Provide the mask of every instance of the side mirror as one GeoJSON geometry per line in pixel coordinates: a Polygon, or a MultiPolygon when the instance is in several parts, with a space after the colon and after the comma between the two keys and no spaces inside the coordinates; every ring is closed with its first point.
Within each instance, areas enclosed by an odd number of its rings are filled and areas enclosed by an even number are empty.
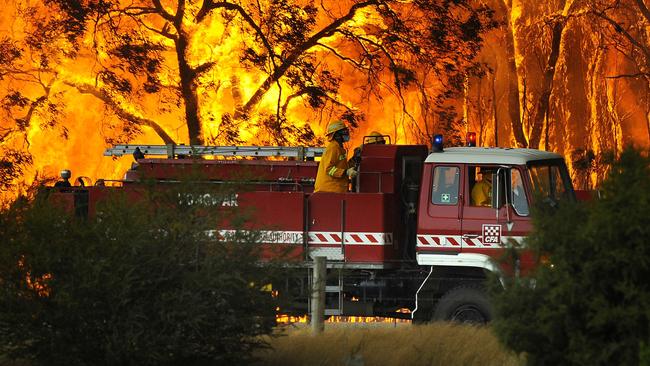
{"type": "Polygon", "coordinates": [[[504,206],[505,202],[505,192],[500,188],[503,184],[500,179],[501,175],[497,173],[492,173],[492,183],[493,181],[492,188],[492,208],[499,209],[504,206]]]}

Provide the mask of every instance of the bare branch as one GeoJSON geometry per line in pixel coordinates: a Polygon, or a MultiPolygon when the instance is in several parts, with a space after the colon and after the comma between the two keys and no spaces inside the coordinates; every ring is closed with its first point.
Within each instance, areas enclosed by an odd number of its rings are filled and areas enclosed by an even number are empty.
{"type": "Polygon", "coordinates": [[[145,7],[130,7],[132,6],[121,9],[120,8],[119,12],[130,16],[137,16],[153,14],[159,14],[159,10],[157,8],[145,7]]]}
{"type": "Polygon", "coordinates": [[[376,42],[366,37],[359,36],[358,39],[362,40],[372,45],[381,51],[386,57],[389,61],[393,73],[395,85],[397,88],[397,97],[399,97],[402,105],[402,111],[407,115],[413,120],[415,120],[413,116],[407,111],[406,106],[406,102],[403,96],[402,91],[401,83],[399,79],[399,75],[397,71],[397,64],[394,59],[390,53],[383,45],[376,42]]]}
{"type": "Polygon", "coordinates": [[[313,47],[322,39],[330,36],[342,25],[352,19],[358,10],[368,6],[379,4],[379,0],[368,0],[353,5],[349,10],[347,14],[335,20],[331,23],[312,36],[304,42],[293,49],[279,67],[277,67],[273,73],[267,77],[245,105],[242,112],[235,115],[234,118],[241,118],[246,114],[260,101],[262,97],[278,79],[282,77],[287,71],[298,59],[306,51],[313,47]]]}
{"type": "Polygon", "coordinates": [[[176,28],[179,32],[179,34],[183,26],[183,20],[185,12],[185,0],[176,0],[178,1],[176,14],[172,23],[173,23],[176,28]]]}
{"type": "Polygon", "coordinates": [[[202,64],[192,69],[193,75],[196,76],[197,76],[207,71],[211,68],[217,63],[214,62],[209,62],[202,64]]]}
{"type": "Polygon", "coordinates": [[[44,94],[40,96],[36,99],[31,102],[28,109],[27,113],[23,117],[19,118],[15,118],[17,128],[2,129],[6,132],[0,135],[0,143],[4,143],[12,135],[19,132],[24,132],[30,125],[34,114],[39,107],[48,100],[51,90],[52,86],[56,80],[56,77],[54,77],[46,84],[45,84],[39,80],[39,84],[44,88],[44,94]]]}
{"type": "Polygon", "coordinates": [[[165,10],[160,0],[153,0],[153,3],[159,14],[165,19],[171,22],[175,21],[174,20],[174,16],[170,13],[165,10]]]}
{"type": "Polygon", "coordinates": [[[0,130],[0,144],[2,144],[9,140],[13,138],[13,135],[21,132],[24,133],[20,128],[4,128],[0,130]]]}
{"type": "Polygon", "coordinates": [[[50,92],[52,84],[53,84],[55,79],[53,78],[44,89],[45,93],[34,101],[31,104],[25,117],[20,119],[23,126],[29,126],[34,113],[38,107],[44,103],[49,97],[50,92]]]}
{"type": "Polygon", "coordinates": [[[356,60],[352,58],[345,56],[340,53],[335,49],[319,42],[315,45],[325,48],[333,54],[340,59],[349,63],[360,69],[367,70],[371,69],[367,66],[364,66],[363,64],[356,60]]]}
{"type": "Polygon", "coordinates": [[[29,83],[35,83],[42,84],[39,75],[42,73],[49,73],[53,74],[57,73],[54,70],[46,68],[31,68],[19,69],[11,67],[7,68],[0,69],[0,77],[8,77],[18,81],[21,81],[29,83]]]}
{"type": "MultiPolygon", "coordinates": [[[[294,99],[309,93],[307,89],[302,89],[290,95],[289,95],[282,106],[282,114],[285,116],[290,102],[294,99]]],[[[348,110],[353,110],[351,108],[335,98],[326,93],[321,96],[334,104],[344,108],[348,110]]]]}
{"type": "Polygon", "coordinates": [[[146,29],[174,41],[178,40],[177,39],[177,35],[170,32],[169,33],[170,23],[165,23],[162,29],[158,29],[154,27],[149,25],[142,19],[132,14],[125,14],[132,18],[136,22],[146,29]]]}
{"type": "Polygon", "coordinates": [[[612,79],[629,78],[650,77],[650,73],[640,72],[637,73],[631,74],[624,74],[609,76],[604,77],[607,79],[612,79]]]}
{"type": "Polygon", "coordinates": [[[270,43],[259,26],[243,7],[237,4],[226,2],[213,2],[209,0],[206,0],[198,13],[196,18],[199,23],[208,15],[211,10],[220,8],[237,11],[251,28],[255,31],[256,34],[261,40],[268,52],[274,67],[276,67],[275,60],[275,53],[270,43]]]}
{"type": "Polygon", "coordinates": [[[92,85],[88,84],[75,83],[73,82],[67,81],[64,83],[77,89],[80,93],[92,95],[99,99],[112,109],[118,116],[135,124],[152,128],[158,135],[162,139],[165,144],[175,144],[174,140],[173,140],[159,124],[152,120],[138,116],[124,108],[106,92],[92,85]]]}
{"type": "Polygon", "coordinates": [[[151,27],[143,22],[139,23],[145,28],[151,31],[169,39],[176,41],[178,37],[174,34],[169,32],[168,29],[167,25],[168,23],[164,26],[162,30],[159,30],[153,27],[151,27]]]}
{"type": "Polygon", "coordinates": [[[626,30],[623,27],[623,26],[614,20],[605,13],[605,11],[594,11],[593,13],[597,16],[609,23],[616,31],[624,36],[629,42],[643,53],[645,57],[646,65],[650,67],[650,49],[649,49],[635,38],[626,30]]]}
{"type": "Polygon", "coordinates": [[[644,2],[644,0],[635,0],[637,5],[639,8],[642,14],[648,23],[649,21],[650,23],[650,11],[647,7],[644,2]]]}

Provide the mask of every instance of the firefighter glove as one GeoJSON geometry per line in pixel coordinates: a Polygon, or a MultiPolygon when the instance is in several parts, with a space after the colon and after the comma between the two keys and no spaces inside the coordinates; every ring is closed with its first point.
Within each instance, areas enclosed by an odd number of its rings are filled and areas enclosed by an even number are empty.
{"type": "Polygon", "coordinates": [[[346,170],[346,174],[349,178],[353,178],[357,176],[358,173],[357,172],[354,168],[350,168],[346,170]]]}

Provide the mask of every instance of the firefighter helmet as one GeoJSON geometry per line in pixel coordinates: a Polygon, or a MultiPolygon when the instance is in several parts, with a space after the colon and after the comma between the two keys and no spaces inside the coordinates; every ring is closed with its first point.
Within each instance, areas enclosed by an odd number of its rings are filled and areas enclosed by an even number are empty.
{"type": "Polygon", "coordinates": [[[376,131],[372,131],[366,136],[365,141],[366,144],[381,144],[385,143],[385,140],[382,134],[376,131]]]}
{"type": "Polygon", "coordinates": [[[334,121],[329,123],[327,127],[327,131],[326,135],[330,135],[340,130],[346,129],[347,127],[343,121],[341,120],[336,120],[334,121]]]}

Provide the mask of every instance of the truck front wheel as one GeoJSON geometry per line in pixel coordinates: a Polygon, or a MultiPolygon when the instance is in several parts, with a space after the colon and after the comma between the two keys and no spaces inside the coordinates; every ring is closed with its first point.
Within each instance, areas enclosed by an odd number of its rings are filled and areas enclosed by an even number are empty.
{"type": "Polygon", "coordinates": [[[437,303],[434,310],[432,320],[435,321],[451,321],[472,324],[485,324],[492,319],[492,311],[486,292],[479,286],[467,285],[464,285],[453,288],[442,296],[437,303]]]}

